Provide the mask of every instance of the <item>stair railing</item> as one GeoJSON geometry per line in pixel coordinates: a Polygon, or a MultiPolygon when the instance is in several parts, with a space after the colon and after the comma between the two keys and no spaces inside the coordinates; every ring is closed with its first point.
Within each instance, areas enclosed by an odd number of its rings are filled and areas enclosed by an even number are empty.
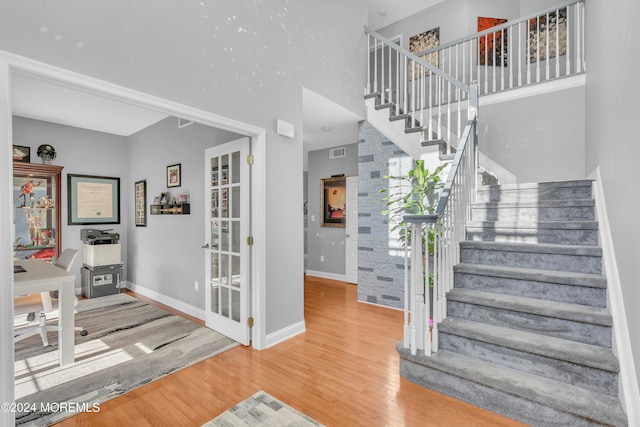
{"type": "Polygon", "coordinates": [[[568,0],[549,8],[490,28],[476,34],[453,41],[416,54],[420,58],[434,57],[440,59],[431,63],[465,84],[475,81],[479,82],[480,95],[484,95],[585,73],[585,9],[584,0],[568,0]]]}
{"type": "Polygon", "coordinates": [[[446,146],[445,154],[452,154],[451,140],[462,134],[464,110],[469,108],[467,99],[470,88],[470,84],[464,84],[435,66],[438,54],[429,54],[427,58],[420,58],[389,40],[365,27],[368,41],[369,58],[367,68],[367,80],[364,97],[377,97],[377,108],[390,108],[390,120],[405,120],[407,124],[405,132],[421,132],[421,145],[431,145],[440,144],[446,146]]]}
{"type": "Polygon", "coordinates": [[[459,263],[460,257],[459,243],[465,239],[465,225],[471,218],[471,204],[475,201],[478,182],[478,150],[477,127],[478,87],[472,83],[469,94],[470,105],[468,119],[459,141],[458,148],[434,214],[424,215],[404,215],[405,233],[411,232],[411,247],[405,247],[405,300],[404,323],[404,348],[410,348],[412,356],[417,354],[417,350],[423,350],[427,356],[438,350],[438,325],[446,316],[447,309],[446,294],[453,286],[453,267],[459,263]]]}

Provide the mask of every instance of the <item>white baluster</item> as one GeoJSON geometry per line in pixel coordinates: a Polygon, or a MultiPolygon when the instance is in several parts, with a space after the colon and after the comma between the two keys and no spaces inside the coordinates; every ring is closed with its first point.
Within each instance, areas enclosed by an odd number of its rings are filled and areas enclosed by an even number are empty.
{"type": "MultiPolygon", "coordinates": [[[[409,323],[410,305],[410,298],[409,273],[409,265],[408,242],[406,242],[404,248],[404,326],[403,330],[404,340],[404,348],[409,348],[411,343],[410,338],[410,327],[409,323]]],[[[408,228],[405,222],[404,229],[404,236],[408,236],[408,228]]]]}
{"type": "Polygon", "coordinates": [[[537,43],[536,50],[536,82],[540,82],[540,20],[538,16],[536,19],[537,23],[536,30],[536,45],[537,43]]]}
{"type": "Polygon", "coordinates": [[[373,88],[374,92],[379,90],[378,89],[378,85],[377,78],[378,72],[377,74],[378,69],[377,60],[377,48],[378,40],[374,38],[374,66],[373,64],[374,70],[374,81],[373,88]]]}
{"type": "MultiPolygon", "coordinates": [[[[548,12],[546,15],[546,24],[545,29],[546,33],[545,42],[546,61],[545,72],[545,76],[546,80],[550,80],[550,60],[551,62],[550,53],[550,15],[548,12]]],[[[558,24],[556,16],[556,32],[558,24]]]]}
{"type": "MultiPolygon", "coordinates": [[[[571,18],[571,9],[572,8],[568,7],[567,12],[567,17],[566,38],[565,42],[566,46],[566,56],[565,54],[566,63],[565,76],[570,75],[571,71],[571,64],[570,41],[572,40],[571,33],[571,28],[570,24],[571,18]]],[[[577,10],[577,6],[574,10],[577,10]]]]}
{"type": "Polygon", "coordinates": [[[559,39],[560,33],[560,10],[557,10],[556,12],[557,20],[556,29],[555,48],[556,56],[555,65],[556,63],[555,76],[557,79],[560,75],[560,37],[559,39]]]}
{"type": "Polygon", "coordinates": [[[372,93],[371,92],[371,51],[370,47],[371,39],[371,35],[367,35],[367,77],[366,90],[366,94],[372,93]]]}

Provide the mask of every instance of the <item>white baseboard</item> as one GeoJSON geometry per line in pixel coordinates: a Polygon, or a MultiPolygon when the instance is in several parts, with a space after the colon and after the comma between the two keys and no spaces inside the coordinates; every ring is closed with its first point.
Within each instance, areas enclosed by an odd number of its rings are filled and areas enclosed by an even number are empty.
{"type": "Polygon", "coordinates": [[[340,281],[347,281],[346,275],[342,274],[338,274],[326,272],[317,271],[313,270],[307,270],[306,272],[307,276],[311,276],[328,279],[340,281]]]}
{"type": "Polygon", "coordinates": [[[268,348],[286,340],[293,337],[306,331],[306,326],[304,321],[302,321],[282,329],[273,333],[267,335],[265,340],[265,344],[266,344],[264,348],[268,348]]]}
{"type": "Polygon", "coordinates": [[[638,385],[624,303],[621,285],[607,212],[603,187],[599,167],[592,174],[590,178],[594,179],[594,197],[596,201],[596,211],[599,228],[601,245],[603,252],[603,262],[607,280],[607,293],[613,320],[614,350],[617,355],[620,366],[619,377],[621,392],[620,397],[627,414],[629,426],[640,425],[640,390],[638,385]]]}
{"type": "Polygon", "coordinates": [[[205,317],[204,309],[198,308],[162,294],[131,282],[127,281],[121,282],[121,287],[124,287],[160,303],[182,312],[188,315],[204,321],[205,317]]]}

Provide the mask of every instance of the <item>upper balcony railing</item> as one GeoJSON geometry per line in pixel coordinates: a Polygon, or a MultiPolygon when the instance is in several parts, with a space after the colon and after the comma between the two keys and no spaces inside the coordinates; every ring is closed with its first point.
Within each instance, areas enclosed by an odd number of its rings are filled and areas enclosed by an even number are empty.
{"type": "Polygon", "coordinates": [[[456,40],[416,54],[419,57],[467,85],[474,81],[478,81],[480,96],[580,74],[585,72],[585,9],[584,0],[569,0],[547,9],[495,26],[471,36],[456,40]]]}

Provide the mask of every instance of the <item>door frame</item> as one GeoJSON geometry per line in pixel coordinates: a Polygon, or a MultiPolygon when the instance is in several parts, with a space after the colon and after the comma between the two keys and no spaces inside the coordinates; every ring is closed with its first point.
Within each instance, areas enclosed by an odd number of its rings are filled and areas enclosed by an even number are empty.
{"type": "Polygon", "coordinates": [[[352,253],[347,250],[351,245],[347,243],[353,240],[353,236],[346,236],[352,231],[353,231],[351,226],[355,225],[355,239],[359,239],[358,232],[358,223],[359,219],[357,214],[358,208],[355,209],[355,215],[351,215],[353,214],[352,208],[349,207],[351,193],[355,190],[356,201],[358,197],[358,182],[359,178],[358,175],[346,177],[347,211],[345,230],[345,281],[348,283],[352,283],[357,284],[358,254],[358,248],[356,244],[355,249],[355,280],[349,280],[352,279],[349,268],[354,259],[353,253],[352,253]]]}
{"type": "MultiPolygon", "coordinates": [[[[12,180],[12,124],[11,73],[16,72],[30,74],[81,90],[119,100],[209,126],[237,133],[251,138],[255,161],[252,172],[255,178],[251,183],[253,214],[251,222],[254,243],[251,267],[253,282],[251,303],[255,321],[252,333],[253,339],[252,345],[257,349],[265,349],[266,333],[266,297],[265,293],[266,263],[266,130],[262,128],[128,88],[0,50],[0,150],[4,155],[0,156],[0,200],[4,206],[10,206],[11,200],[10,192],[12,180]]],[[[0,283],[9,285],[0,285],[0,341],[5,349],[13,349],[12,327],[13,323],[13,274],[9,272],[14,259],[9,245],[1,245],[0,250],[0,283]]],[[[13,214],[10,209],[0,210],[0,236],[12,236],[13,214]]],[[[12,378],[14,374],[13,350],[10,355],[0,354],[0,378],[12,378]]],[[[6,403],[14,400],[14,381],[4,381],[0,388],[0,399],[6,403]]],[[[0,417],[0,424],[13,423],[13,415],[4,412],[0,417]]]]}

